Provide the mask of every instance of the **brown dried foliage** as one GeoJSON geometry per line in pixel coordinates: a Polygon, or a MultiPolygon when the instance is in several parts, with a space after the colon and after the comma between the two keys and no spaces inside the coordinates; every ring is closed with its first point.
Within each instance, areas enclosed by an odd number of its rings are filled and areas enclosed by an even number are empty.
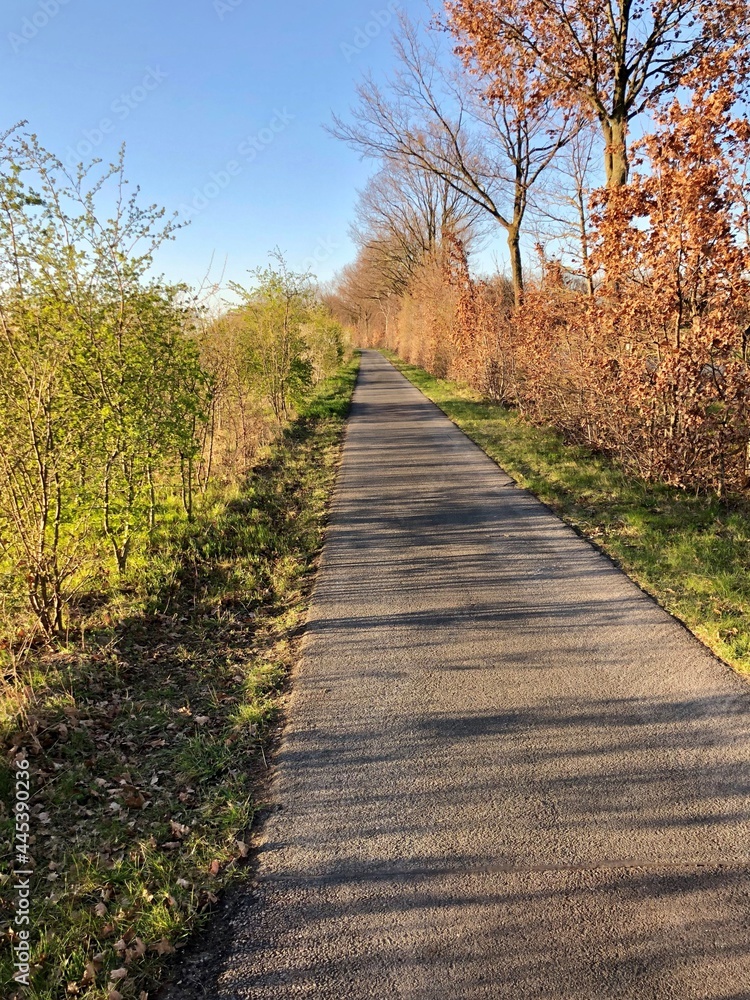
{"type": "Polygon", "coordinates": [[[526,283],[522,302],[498,279],[480,282],[470,275],[463,241],[448,231],[420,264],[387,327],[372,338],[437,375],[457,378],[496,400],[516,406],[531,420],[552,424],[572,440],[613,456],[638,475],[691,489],[733,492],[746,490],[750,481],[750,216],[747,170],[750,157],[750,124],[742,104],[748,41],[742,42],[744,3],[708,7],[697,0],[600,7],[579,1],[564,6],[572,21],[564,27],[558,0],[457,0],[448,4],[451,27],[463,42],[462,57],[489,81],[502,81],[514,47],[538,51],[537,75],[530,79],[529,101],[549,99],[552,92],[570,116],[586,107],[605,129],[606,186],[595,192],[587,240],[585,280],[567,273],[559,262],[544,259],[540,277],[526,283]],[[627,122],[645,106],[651,113],[651,133],[626,149],[627,122]],[[607,131],[618,114],[623,127],[620,176],[613,176],[611,135],[607,131]],[[621,34],[627,17],[640,22],[623,50],[621,34]],[[576,37],[581,46],[578,57],[570,53],[576,37]],[[615,81],[619,66],[627,69],[623,80],[615,81]]]}

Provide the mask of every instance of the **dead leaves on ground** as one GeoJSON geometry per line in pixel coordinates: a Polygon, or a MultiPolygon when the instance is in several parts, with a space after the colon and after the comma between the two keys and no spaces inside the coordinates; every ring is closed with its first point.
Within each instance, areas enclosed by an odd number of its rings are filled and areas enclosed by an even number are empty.
{"type": "MultiPolygon", "coordinates": [[[[61,985],[72,996],[105,990],[109,998],[134,997],[133,986],[144,981],[140,969],[172,956],[184,940],[186,921],[218,903],[218,893],[233,864],[249,854],[240,830],[224,832],[210,849],[208,837],[215,839],[222,806],[211,805],[215,782],[194,778],[187,780],[175,761],[191,759],[190,739],[201,739],[200,747],[224,746],[233,732],[232,713],[244,697],[245,672],[238,665],[239,656],[228,656],[213,630],[209,660],[203,662],[197,652],[188,661],[162,662],[163,675],[150,663],[147,669],[120,656],[118,678],[87,673],[84,658],[67,664],[83,671],[75,685],[68,685],[64,703],[51,712],[39,704],[5,746],[15,756],[22,754],[31,760],[35,793],[32,802],[33,852],[48,861],[43,878],[60,879],[59,888],[44,893],[47,906],[69,906],[71,919],[92,942],[79,978],[61,985]],[[73,844],[88,879],[100,880],[96,898],[83,902],[65,860],[73,844]],[[143,932],[143,913],[160,906],[165,926],[174,929],[151,938],[143,932]],[[127,865],[140,885],[141,896],[133,899],[118,874],[127,865]],[[156,864],[158,876],[146,874],[156,864]]],[[[232,750],[238,762],[257,745],[258,731],[248,729],[232,750]]],[[[237,638],[231,628],[223,638],[228,644],[237,638]]],[[[184,633],[179,646],[187,649],[184,633]]]]}
{"type": "MultiPolygon", "coordinates": [[[[206,577],[182,580],[170,600],[171,613],[147,615],[136,609],[128,621],[110,620],[104,635],[87,637],[87,646],[51,655],[35,665],[45,673],[45,684],[18,688],[19,722],[5,749],[29,757],[34,779],[32,852],[50,864],[39,871],[39,915],[53,930],[39,972],[39,987],[51,994],[108,996],[109,1000],[149,1000],[144,988],[158,976],[158,968],[182,946],[201,913],[218,902],[218,894],[250,852],[245,832],[252,815],[251,799],[266,770],[259,747],[273,722],[273,703],[293,658],[294,608],[302,615],[300,581],[310,560],[310,552],[284,556],[284,568],[271,546],[268,553],[233,551],[242,566],[218,592],[211,589],[215,572],[227,569],[211,558],[199,569],[206,577]],[[60,970],[72,963],[77,970],[68,983],[60,970]],[[252,709],[252,726],[237,712],[246,705],[252,709]]],[[[270,531],[284,532],[284,506],[302,502],[301,476],[332,486],[334,464],[320,461],[321,454],[336,451],[342,425],[338,420],[283,445],[284,452],[263,481],[256,476],[249,510],[262,507],[268,494],[270,531]]],[[[220,529],[243,542],[246,536],[231,523],[220,529]]],[[[323,517],[323,501],[307,518],[323,517]]],[[[312,530],[303,545],[317,544],[312,530]]]]}

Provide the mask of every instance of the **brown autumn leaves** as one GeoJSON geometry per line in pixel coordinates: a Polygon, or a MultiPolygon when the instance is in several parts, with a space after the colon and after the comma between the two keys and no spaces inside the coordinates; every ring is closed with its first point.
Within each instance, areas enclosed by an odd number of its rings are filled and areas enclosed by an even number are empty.
{"type": "Polygon", "coordinates": [[[476,220],[462,230],[448,214],[429,250],[400,272],[400,288],[377,271],[387,259],[392,273],[394,253],[381,228],[370,226],[357,260],[338,286],[341,303],[371,342],[385,342],[439,374],[453,374],[580,441],[614,455],[642,476],[721,492],[746,490],[750,473],[750,315],[748,289],[750,127],[744,105],[748,67],[748,3],[695,0],[446,0],[447,20],[432,32],[450,36],[456,64],[450,70],[406,22],[397,45],[401,66],[388,91],[367,81],[350,124],[337,122],[337,134],[398,175],[426,174],[464,202],[464,218],[474,213],[502,224],[508,236],[512,289],[499,278],[473,279],[466,264],[476,220]],[[538,242],[540,265],[532,270],[522,264],[519,247],[524,239],[538,242]],[[538,223],[541,217],[558,222],[556,233],[538,223]],[[449,82],[438,94],[437,78],[449,82]]]}

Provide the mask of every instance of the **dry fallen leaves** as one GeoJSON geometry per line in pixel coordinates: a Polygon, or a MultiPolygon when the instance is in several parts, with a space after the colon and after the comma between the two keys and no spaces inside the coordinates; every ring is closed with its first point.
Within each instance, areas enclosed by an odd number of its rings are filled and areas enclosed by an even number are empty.
{"type": "Polygon", "coordinates": [[[159,941],[150,946],[150,950],[154,951],[160,956],[174,953],[175,949],[172,945],[166,938],[162,937],[159,941]]]}
{"type": "Polygon", "coordinates": [[[123,802],[128,808],[137,809],[143,809],[147,801],[144,796],[136,787],[131,784],[126,784],[123,788],[123,802]]]}
{"type": "Polygon", "coordinates": [[[144,941],[140,938],[136,937],[132,946],[127,949],[125,953],[125,965],[128,966],[134,961],[143,957],[146,953],[146,946],[144,941]]]}
{"type": "Polygon", "coordinates": [[[104,965],[104,958],[103,954],[99,953],[92,958],[86,965],[82,979],[82,983],[85,984],[93,983],[104,965]]]}

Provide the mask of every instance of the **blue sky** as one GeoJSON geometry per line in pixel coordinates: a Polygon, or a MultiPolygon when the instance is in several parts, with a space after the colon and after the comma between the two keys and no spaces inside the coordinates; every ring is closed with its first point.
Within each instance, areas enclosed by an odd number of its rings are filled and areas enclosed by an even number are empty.
{"type": "MultiPolygon", "coordinates": [[[[292,2],[273,4],[256,0],[184,0],[180,4],[154,0],[4,0],[0,14],[0,132],[23,118],[47,148],[66,161],[99,156],[109,162],[123,140],[127,145],[127,174],[143,190],[144,200],[190,216],[193,223],[159,254],[158,264],[170,280],[200,281],[214,255],[213,276],[218,277],[226,262],[226,278],[247,281],[246,270],[267,263],[267,252],[278,244],[295,270],[310,266],[324,280],[354,256],[347,232],[357,193],[374,167],[322,131],[332,111],[343,112],[353,103],[356,83],[367,69],[379,77],[391,66],[390,28],[395,20],[386,0],[333,0],[319,4],[292,2]]],[[[429,12],[422,0],[401,0],[411,16],[424,17],[429,12]]]]}

